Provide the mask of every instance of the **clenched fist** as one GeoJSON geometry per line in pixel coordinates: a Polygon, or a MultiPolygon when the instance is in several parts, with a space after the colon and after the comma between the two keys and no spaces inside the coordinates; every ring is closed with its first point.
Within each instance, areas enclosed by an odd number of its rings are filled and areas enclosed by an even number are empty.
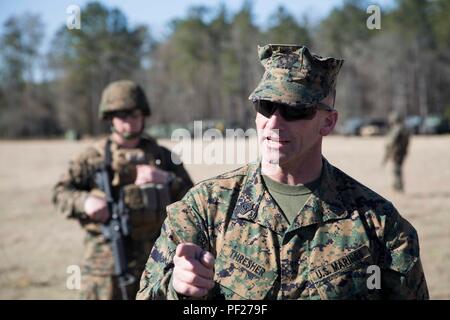
{"type": "Polygon", "coordinates": [[[84,203],[84,210],[86,214],[87,215],[93,220],[98,221],[103,223],[107,221],[109,217],[109,213],[106,200],[92,195],[90,195],[86,200],[84,203]]]}
{"type": "Polygon", "coordinates": [[[138,165],[136,166],[137,172],[137,174],[135,182],[136,185],[140,185],[148,183],[163,184],[167,182],[169,178],[169,173],[154,166],[148,165],[138,165]]]}
{"type": "Polygon", "coordinates": [[[214,264],[215,260],[213,255],[209,252],[192,243],[182,243],[177,246],[176,252],[174,258],[174,268],[172,278],[173,287],[177,293],[187,296],[194,297],[202,297],[206,295],[210,289],[214,288],[214,283],[213,279],[214,275],[214,264]]]}

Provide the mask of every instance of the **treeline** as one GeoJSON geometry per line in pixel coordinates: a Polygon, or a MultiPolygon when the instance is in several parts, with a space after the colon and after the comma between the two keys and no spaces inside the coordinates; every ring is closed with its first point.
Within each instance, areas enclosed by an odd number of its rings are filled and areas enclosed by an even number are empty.
{"type": "Polygon", "coordinates": [[[98,106],[102,89],[111,81],[124,78],[130,78],[140,82],[148,94],[153,112],[151,123],[186,123],[200,119],[219,119],[231,126],[247,127],[253,124],[253,112],[247,99],[262,75],[263,69],[257,58],[257,44],[286,43],[304,44],[320,54],[341,57],[346,59],[338,83],[337,107],[343,119],[353,116],[385,116],[389,110],[396,109],[409,115],[450,114],[450,46],[450,2],[446,0],[397,0],[390,10],[381,7],[381,30],[369,30],[365,24],[370,14],[366,13],[367,1],[351,0],[334,9],[323,20],[312,23],[307,16],[300,19],[282,7],[278,8],[261,27],[256,24],[251,1],[245,1],[238,12],[230,12],[224,4],[211,7],[191,7],[185,17],[171,21],[168,35],[157,42],[146,25],[131,26],[121,11],[96,2],[89,3],[81,9],[81,30],[70,30],[64,25],[55,33],[48,53],[41,54],[40,50],[44,34],[44,25],[39,16],[28,14],[10,17],[5,23],[0,34],[0,137],[39,137],[60,135],[70,129],[83,134],[95,135],[106,131],[109,127],[98,120],[98,106]]]}

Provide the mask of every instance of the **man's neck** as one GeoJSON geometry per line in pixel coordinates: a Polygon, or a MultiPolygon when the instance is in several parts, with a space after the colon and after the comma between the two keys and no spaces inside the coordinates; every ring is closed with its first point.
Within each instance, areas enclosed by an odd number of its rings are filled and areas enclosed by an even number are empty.
{"type": "Polygon", "coordinates": [[[262,173],[273,180],[281,183],[293,185],[302,184],[306,184],[319,178],[322,170],[322,155],[320,153],[311,157],[306,157],[302,159],[298,159],[289,163],[277,164],[272,164],[265,162],[261,163],[262,168],[262,173]]]}

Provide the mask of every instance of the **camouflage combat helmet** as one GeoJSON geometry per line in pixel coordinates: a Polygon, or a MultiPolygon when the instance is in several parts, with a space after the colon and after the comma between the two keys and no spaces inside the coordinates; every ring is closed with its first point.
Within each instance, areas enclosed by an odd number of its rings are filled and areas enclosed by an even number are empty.
{"type": "Polygon", "coordinates": [[[146,117],[151,115],[150,107],[145,94],[141,87],[133,81],[127,80],[121,80],[110,83],[103,91],[99,108],[99,117],[105,120],[110,113],[118,111],[130,111],[136,109],[141,110],[146,117]]]}
{"type": "Polygon", "coordinates": [[[305,108],[312,106],[328,96],[330,92],[335,89],[337,75],[344,61],[330,57],[325,58],[311,53],[306,46],[290,45],[269,44],[264,46],[258,46],[258,54],[265,71],[261,81],[248,98],[253,101],[264,100],[286,104],[294,107],[305,108]]]}

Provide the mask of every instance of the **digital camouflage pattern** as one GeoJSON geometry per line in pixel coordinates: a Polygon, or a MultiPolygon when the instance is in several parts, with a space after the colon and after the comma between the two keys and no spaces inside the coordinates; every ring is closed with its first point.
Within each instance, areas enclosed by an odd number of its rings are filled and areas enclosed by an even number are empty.
{"type": "Polygon", "coordinates": [[[134,82],[130,80],[120,80],[111,83],[103,90],[99,108],[99,115],[100,119],[106,119],[109,113],[120,111],[131,111],[137,109],[141,110],[144,116],[150,116],[151,112],[147,98],[142,88],[134,82]]]}
{"type": "Polygon", "coordinates": [[[291,224],[283,217],[282,212],[265,188],[262,182],[259,163],[253,163],[236,170],[202,182],[190,190],[182,200],[169,206],[161,234],[152,250],[142,277],[137,299],[178,299],[170,283],[173,270],[173,257],[178,243],[193,242],[216,257],[214,280],[216,284],[206,298],[215,299],[428,299],[428,291],[420,259],[418,237],[416,231],[406,220],[402,218],[392,204],[330,164],[324,158],[320,186],[310,197],[291,224]],[[372,273],[367,273],[367,267],[375,264],[381,268],[381,290],[369,289],[366,283],[372,273]]]}
{"type": "MultiPolygon", "coordinates": [[[[78,219],[85,231],[82,285],[82,297],[92,299],[110,299],[120,297],[116,279],[112,277],[114,262],[111,248],[101,232],[101,223],[92,221],[84,212],[84,203],[89,194],[104,196],[96,184],[94,177],[96,171],[104,160],[104,150],[107,139],[103,139],[89,148],[71,162],[67,171],[57,183],[53,191],[53,201],[57,207],[58,211],[68,218],[78,219]]],[[[131,231],[131,240],[125,243],[127,251],[130,255],[129,264],[130,271],[139,279],[151,249],[160,232],[161,226],[165,217],[165,208],[145,204],[138,186],[133,184],[136,177],[135,164],[125,161],[124,153],[131,155],[128,159],[132,162],[132,158],[139,154],[143,154],[146,163],[156,165],[161,169],[172,173],[173,179],[169,190],[165,189],[153,191],[160,192],[158,197],[162,198],[162,191],[169,191],[171,202],[180,200],[192,186],[192,182],[188,174],[182,165],[175,165],[171,160],[171,152],[167,149],[158,145],[154,139],[143,135],[136,149],[122,149],[113,141],[111,145],[111,150],[113,161],[112,165],[114,172],[112,184],[113,188],[123,187],[125,191],[125,201],[130,209],[131,231]]],[[[138,288],[138,283],[132,291],[130,296],[134,297],[138,288]]]]}
{"type": "Polygon", "coordinates": [[[403,118],[399,112],[392,112],[389,116],[389,120],[391,127],[388,133],[387,138],[385,149],[385,154],[384,161],[392,160],[393,164],[393,189],[399,191],[403,191],[404,189],[402,167],[408,151],[409,142],[410,138],[410,133],[408,129],[404,123],[403,118]]]}
{"type": "Polygon", "coordinates": [[[386,147],[386,152],[387,158],[395,163],[402,164],[407,154],[408,150],[410,134],[408,129],[403,122],[403,118],[396,113],[390,115],[390,121],[391,127],[388,133],[386,147]]]}
{"type": "Polygon", "coordinates": [[[258,100],[267,100],[290,105],[296,107],[302,103],[306,107],[311,106],[328,96],[335,88],[338,73],[344,61],[330,57],[324,58],[315,54],[311,54],[308,48],[304,46],[270,44],[264,46],[258,46],[258,54],[265,71],[261,81],[248,98],[253,101],[258,100]]]}

